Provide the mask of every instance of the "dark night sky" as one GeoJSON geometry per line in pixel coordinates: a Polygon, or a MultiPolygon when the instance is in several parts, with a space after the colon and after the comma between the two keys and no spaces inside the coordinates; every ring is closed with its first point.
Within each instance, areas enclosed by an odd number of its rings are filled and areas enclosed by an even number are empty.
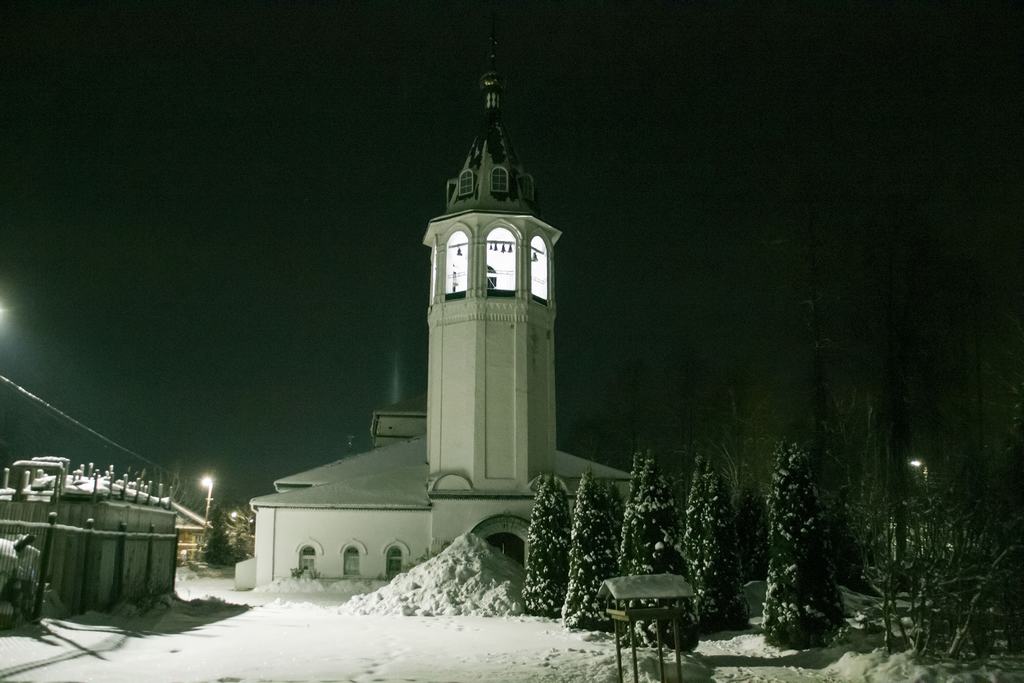
{"type": "Polygon", "coordinates": [[[555,252],[559,306],[557,353],[560,443],[624,362],[638,357],[650,368],[671,367],[684,349],[705,358],[716,373],[749,366],[782,396],[793,391],[807,351],[788,250],[812,200],[823,209],[822,239],[836,253],[878,214],[882,198],[896,192],[913,205],[939,250],[983,263],[982,284],[988,298],[1011,305],[1021,285],[1024,181],[1022,7],[811,3],[760,8],[730,4],[370,3],[357,4],[7,3],[0,5],[0,300],[9,310],[0,328],[0,371],[101,432],[162,463],[213,470],[233,495],[247,496],[270,490],[272,478],[339,457],[350,433],[366,447],[371,409],[392,400],[392,374],[397,362],[403,395],[425,390],[428,250],[420,244],[427,220],[443,211],[444,182],[459,170],[482,116],[476,83],[485,63],[491,9],[498,10],[500,68],[509,81],[504,115],[521,161],[535,177],[547,220],[565,233],[555,252]]]}

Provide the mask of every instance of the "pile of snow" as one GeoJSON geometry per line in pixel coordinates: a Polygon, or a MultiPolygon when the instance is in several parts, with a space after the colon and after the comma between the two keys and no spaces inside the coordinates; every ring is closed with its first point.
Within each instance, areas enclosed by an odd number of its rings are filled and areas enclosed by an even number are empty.
{"type": "Polygon", "coordinates": [[[390,583],[371,593],[354,597],[338,609],[340,614],[426,616],[442,615],[453,616],[503,616],[523,614],[522,590],[524,575],[523,568],[482,539],[472,534],[464,534],[453,541],[443,552],[393,579],[390,583]]]}
{"type": "Polygon", "coordinates": [[[1018,681],[1022,680],[1019,660],[1008,658],[993,659],[987,662],[927,661],[908,652],[896,653],[888,656],[882,648],[866,653],[848,652],[824,671],[846,680],[870,683],[886,683],[890,681],[913,681],[917,683],[942,683],[950,681],[1018,681]]]}

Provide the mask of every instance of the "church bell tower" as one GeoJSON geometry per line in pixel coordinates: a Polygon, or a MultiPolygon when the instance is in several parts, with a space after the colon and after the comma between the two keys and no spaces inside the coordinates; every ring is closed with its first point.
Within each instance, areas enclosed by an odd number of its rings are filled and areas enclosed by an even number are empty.
{"type": "Polygon", "coordinates": [[[517,158],[502,120],[503,81],[495,69],[492,41],[491,68],[479,79],[483,102],[483,124],[458,175],[447,182],[445,214],[429,221],[423,243],[431,249],[427,431],[431,491],[527,494],[533,477],[553,470],[555,447],[554,329],[556,307],[553,248],[561,233],[540,219],[534,182],[517,158]]]}

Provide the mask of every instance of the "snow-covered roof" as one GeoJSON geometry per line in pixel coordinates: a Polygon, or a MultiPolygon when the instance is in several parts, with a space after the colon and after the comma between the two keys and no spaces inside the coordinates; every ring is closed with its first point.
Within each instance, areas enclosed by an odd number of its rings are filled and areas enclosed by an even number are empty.
{"type": "Polygon", "coordinates": [[[411,439],[348,457],[327,465],[275,481],[280,492],[255,498],[250,503],[255,507],[313,507],[338,508],[426,509],[430,507],[426,487],[428,470],[425,438],[411,439]]]}
{"type": "Polygon", "coordinates": [[[182,517],[193,522],[201,528],[205,525],[204,517],[177,502],[172,500],[171,505],[172,509],[182,517]]]}
{"type": "MultiPolygon", "coordinates": [[[[431,507],[426,487],[429,471],[425,437],[417,437],[346,457],[328,464],[275,480],[276,493],[253,498],[251,504],[256,507],[300,507],[414,509],[431,507]]],[[[629,480],[629,473],[556,450],[554,473],[565,480],[578,480],[588,468],[600,479],[629,480]]],[[[468,490],[458,492],[463,495],[486,494],[468,490]]]]}
{"type": "Polygon", "coordinates": [[[610,596],[617,600],[629,599],[658,598],[667,599],[685,597],[690,597],[694,595],[691,585],[681,576],[670,574],[657,574],[653,575],[640,575],[616,577],[604,581],[599,591],[598,597],[603,598],[610,596]]]}
{"type": "Polygon", "coordinates": [[[587,469],[590,469],[594,477],[601,479],[607,479],[630,480],[630,473],[598,463],[561,451],[556,451],[555,464],[555,474],[565,479],[579,479],[587,469]]]}
{"type": "Polygon", "coordinates": [[[427,461],[425,439],[421,437],[393,443],[361,453],[346,456],[331,463],[284,477],[274,481],[275,487],[280,493],[294,488],[316,486],[378,473],[384,468],[399,465],[421,464],[425,469],[427,461]]]}

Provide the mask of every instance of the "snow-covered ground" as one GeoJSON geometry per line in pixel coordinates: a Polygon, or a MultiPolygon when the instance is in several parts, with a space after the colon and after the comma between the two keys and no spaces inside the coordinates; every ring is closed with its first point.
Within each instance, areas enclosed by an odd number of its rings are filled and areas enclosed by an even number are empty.
{"type": "MultiPolygon", "coordinates": [[[[608,635],[565,631],[557,621],[525,617],[359,615],[339,606],[354,593],[377,590],[380,582],[281,582],[265,591],[235,592],[231,578],[201,577],[184,573],[178,584],[179,600],[164,599],[142,612],[127,607],[114,615],[93,613],[71,619],[44,619],[40,624],[0,634],[0,681],[90,681],[115,683],[315,681],[450,683],[611,683],[616,680],[614,640],[608,635]],[[282,592],[297,587],[301,593],[282,592]]],[[[871,649],[871,642],[851,640],[857,653],[845,647],[784,652],[765,644],[762,636],[755,630],[710,636],[684,662],[685,681],[987,681],[1024,681],[1024,660],[1006,660],[984,666],[919,665],[903,654],[889,657],[871,649]]],[[[649,651],[641,654],[641,679],[647,683],[658,680],[656,662],[649,651]]],[[[389,591],[382,589],[381,602],[391,598],[389,591]]],[[[751,586],[747,593],[757,596],[759,586],[751,586]]]]}

